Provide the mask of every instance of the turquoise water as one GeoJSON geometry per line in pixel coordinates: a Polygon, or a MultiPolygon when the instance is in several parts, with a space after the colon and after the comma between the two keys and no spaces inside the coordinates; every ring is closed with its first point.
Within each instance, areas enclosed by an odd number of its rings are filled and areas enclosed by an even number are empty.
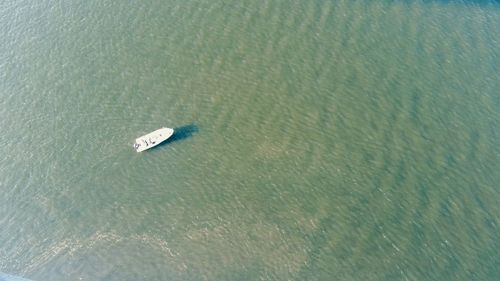
{"type": "Polygon", "coordinates": [[[151,1],[144,3],[89,1],[5,1],[0,4],[0,180],[0,271],[36,280],[494,280],[500,273],[499,213],[500,151],[500,5],[494,1],[151,1]],[[145,153],[136,153],[131,146],[135,138],[163,126],[176,127],[177,133],[171,141],[145,153]]]}
{"type": "Polygon", "coordinates": [[[22,278],[19,277],[6,274],[0,272],[0,281],[30,281],[30,280],[22,278]]]}

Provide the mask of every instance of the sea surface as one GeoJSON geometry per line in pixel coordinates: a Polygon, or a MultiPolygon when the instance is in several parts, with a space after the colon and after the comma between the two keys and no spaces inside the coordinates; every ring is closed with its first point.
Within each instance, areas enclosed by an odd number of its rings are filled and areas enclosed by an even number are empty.
{"type": "Polygon", "coordinates": [[[260,1],[184,0],[121,1],[79,0],[2,0],[0,8],[0,271],[38,281],[95,280],[99,281],[166,280],[496,280],[500,274],[500,7],[499,1],[267,0],[260,1]],[[135,138],[164,126],[176,128],[176,134],[162,146],[137,154],[132,147],[135,138]]]}

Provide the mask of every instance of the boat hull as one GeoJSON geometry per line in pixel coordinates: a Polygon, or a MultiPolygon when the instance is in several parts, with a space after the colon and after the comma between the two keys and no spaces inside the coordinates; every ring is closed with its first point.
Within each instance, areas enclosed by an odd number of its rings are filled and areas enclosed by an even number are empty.
{"type": "Polygon", "coordinates": [[[147,134],[136,139],[134,144],[134,148],[137,152],[141,152],[156,146],[158,145],[169,138],[173,135],[174,131],[172,128],[162,128],[147,134]]]}

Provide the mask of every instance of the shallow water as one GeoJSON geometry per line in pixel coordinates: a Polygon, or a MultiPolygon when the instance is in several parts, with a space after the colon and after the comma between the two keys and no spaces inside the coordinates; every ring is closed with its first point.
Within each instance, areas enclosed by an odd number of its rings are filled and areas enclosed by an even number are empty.
{"type": "Polygon", "coordinates": [[[0,271],[36,280],[491,280],[500,274],[498,233],[500,165],[500,50],[500,7],[496,1],[257,1],[151,1],[147,3],[88,1],[6,1],[0,3],[0,154],[0,261],[0,271]],[[131,146],[135,138],[163,126],[175,127],[177,132],[171,141],[143,153],[136,153],[131,146]]]}

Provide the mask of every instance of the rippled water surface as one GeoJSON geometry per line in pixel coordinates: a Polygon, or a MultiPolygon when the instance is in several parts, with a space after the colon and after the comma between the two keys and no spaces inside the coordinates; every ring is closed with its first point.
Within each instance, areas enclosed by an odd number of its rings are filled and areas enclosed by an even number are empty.
{"type": "Polygon", "coordinates": [[[495,1],[171,1],[52,1],[4,0],[0,5],[0,239],[0,271],[36,280],[494,280],[500,273],[499,215],[500,151],[500,4],[495,1]],[[177,128],[173,139],[152,150],[137,154],[131,146],[135,138],[163,126],[177,128]]]}

